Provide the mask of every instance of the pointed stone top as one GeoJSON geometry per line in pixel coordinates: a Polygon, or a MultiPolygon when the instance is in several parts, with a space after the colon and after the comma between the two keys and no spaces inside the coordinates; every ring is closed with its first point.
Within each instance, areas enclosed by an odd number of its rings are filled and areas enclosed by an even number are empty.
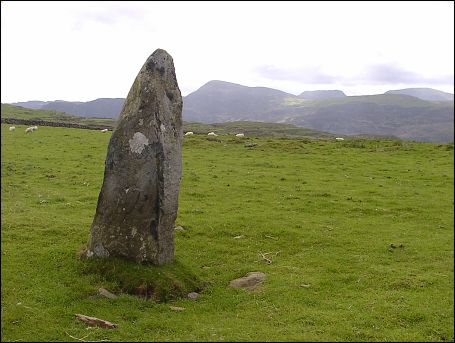
{"type": "Polygon", "coordinates": [[[152,55],[153,56],[163,55],[171,57],[169,53],[166,50],[158,48],[158,49],[155,50],[152,55]]]}
{"type": "Polygon", "coordinates": [[[176,75],[175,74],[174,69],[173,59],[171,55],[166,51],[162,49],[156,49],[148,58],[145,64],[147,70],[152,71],[156,70],[159,71],[161,76],[165,76],[167,70],[172,70],[172,74],[176,75]]]}

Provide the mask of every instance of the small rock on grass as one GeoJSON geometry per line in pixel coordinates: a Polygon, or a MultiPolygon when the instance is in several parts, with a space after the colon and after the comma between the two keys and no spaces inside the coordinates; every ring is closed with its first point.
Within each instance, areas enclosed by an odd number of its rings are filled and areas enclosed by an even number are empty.
{"type": "Polygon", "coordinates": [[[181,307],[174,306],[170,306],[170,309],[173,311],[180,312],[185,310],[185,308],[181,307]]]}
{"type": "Polygon", "coordinates": [[[188,293],[188,295],[187,295],[189,299],[196,300],[198,298],[199,294],[195,292],[190,292],[192,293],[188,293]]]}
{"type": "Polygon", "coordinates": [[[112,299],[116,299],[117,297],[116,295],[103,288],[99,288],[99,294],[107,298],[112,299]]]}
{"type": "Polygon", "coordinates": [[[249,290],[253,290],[257,288],[264,281],[266,277],[266,274],[261,272],[249,272],[246,276],[241,278],[235,279],[230,282],[229,287],[236,288],[243,288],[249,290]]]}

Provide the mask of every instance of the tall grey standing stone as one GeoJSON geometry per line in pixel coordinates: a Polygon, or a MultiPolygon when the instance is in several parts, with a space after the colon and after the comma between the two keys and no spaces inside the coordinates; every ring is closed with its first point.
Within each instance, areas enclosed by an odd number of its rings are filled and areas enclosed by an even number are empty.
{"type": "Polygon", "coordinates": [[[140,262],[149,262],[160,265],[172,262],[174,255],[174,225],[177,214],[179,187],[182,169],[182,157],[181,150],[183,133],[182,120],[182,98],[178,86],[172,57],[165,50],[157,49],[146,61],[135,80],[126,99],[116,127],[110,140],[105,165],[104,181],[100,192],[95,216],[93,222],[86,256],[121,256],[140,262]]]}

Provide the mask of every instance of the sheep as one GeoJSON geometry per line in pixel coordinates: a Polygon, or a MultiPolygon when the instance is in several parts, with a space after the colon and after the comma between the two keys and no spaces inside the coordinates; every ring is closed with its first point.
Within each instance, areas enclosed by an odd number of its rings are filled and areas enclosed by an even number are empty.
{"type": "Polygon", "coordinates": [[[10,128],[9,126],[9,131],[15,131],[16,127],[15,129],[15,126],[11,126],[10,128]]]}
{"type": "Polygon", "coordinates": [[[219,136],[213,132],[209,132],[211,133],[208,133],[208,136],[219,136]]]}
{"type": "Polygon", "coordinates": [[[101,132],[104,133],[108,132],[108,129],[102,129],[101,132]]]}
{"type": "Polygon", "coordinates": [[[195,133],[190,131],[188,132],[187,133],[186,131],[185,136],[189,135],[193,135],[195,133]]]}
{"type": "Polygon", "coordinates": [[[344,141],[344,138],[338,137],[334,138],[337,140],[335,141],[344,141]]]}
{"type": "Polygon", "coordinates": [[[238,137],[244,137],[244,133],[239,133],[234,136],[238,137]]]}
{"type": "Polygon", "coordinates": [[[25,133],[30,133],[34,131],[34,128],[32,127],[28,127],[25,131],[25,133]]]}

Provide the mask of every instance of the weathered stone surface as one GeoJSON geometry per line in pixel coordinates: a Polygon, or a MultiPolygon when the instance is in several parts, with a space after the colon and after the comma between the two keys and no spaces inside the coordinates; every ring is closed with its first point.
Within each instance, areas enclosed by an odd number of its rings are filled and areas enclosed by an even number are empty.
{"type": "Polygon", "coordinates": [[[165,50],[157,49],[146,61],[132,85],[109,144],[105,166],[104,181],[100,192],[95,216],[92,224],[87,256],[122,256],[140,262],[149,262],[159,265],[172,262],[174,255],[174,225],[178,208],[178,195],[182,169],[181,152],[183,134],[182,121],[182,98],[178,86],[172,58],[165,50]]]}
{"type": "Polygon", "coordinates": [[[249,290],[253,290],[257,288],[265,279],[266,278],[266,274],[261,272],[249,272],[246,276],[241,278],[235,279],[230,282],[229,287],[236,288],[244,288],[249,290]]]}
{"type": "Polygon", "coordinates": [[[99,288],[99,291],[98,289],[99,294],[107,298],[112,299],[116,299],[117,297],[116,295],[110,292],[104,288],[99,288]]]}
{"type": "Polygon", "coordinates": [[[192,293],[188,293],[187,297],[190,299],[195,300],[198,298],[199,294],[196,292],[190,292],[192,293]]]}

